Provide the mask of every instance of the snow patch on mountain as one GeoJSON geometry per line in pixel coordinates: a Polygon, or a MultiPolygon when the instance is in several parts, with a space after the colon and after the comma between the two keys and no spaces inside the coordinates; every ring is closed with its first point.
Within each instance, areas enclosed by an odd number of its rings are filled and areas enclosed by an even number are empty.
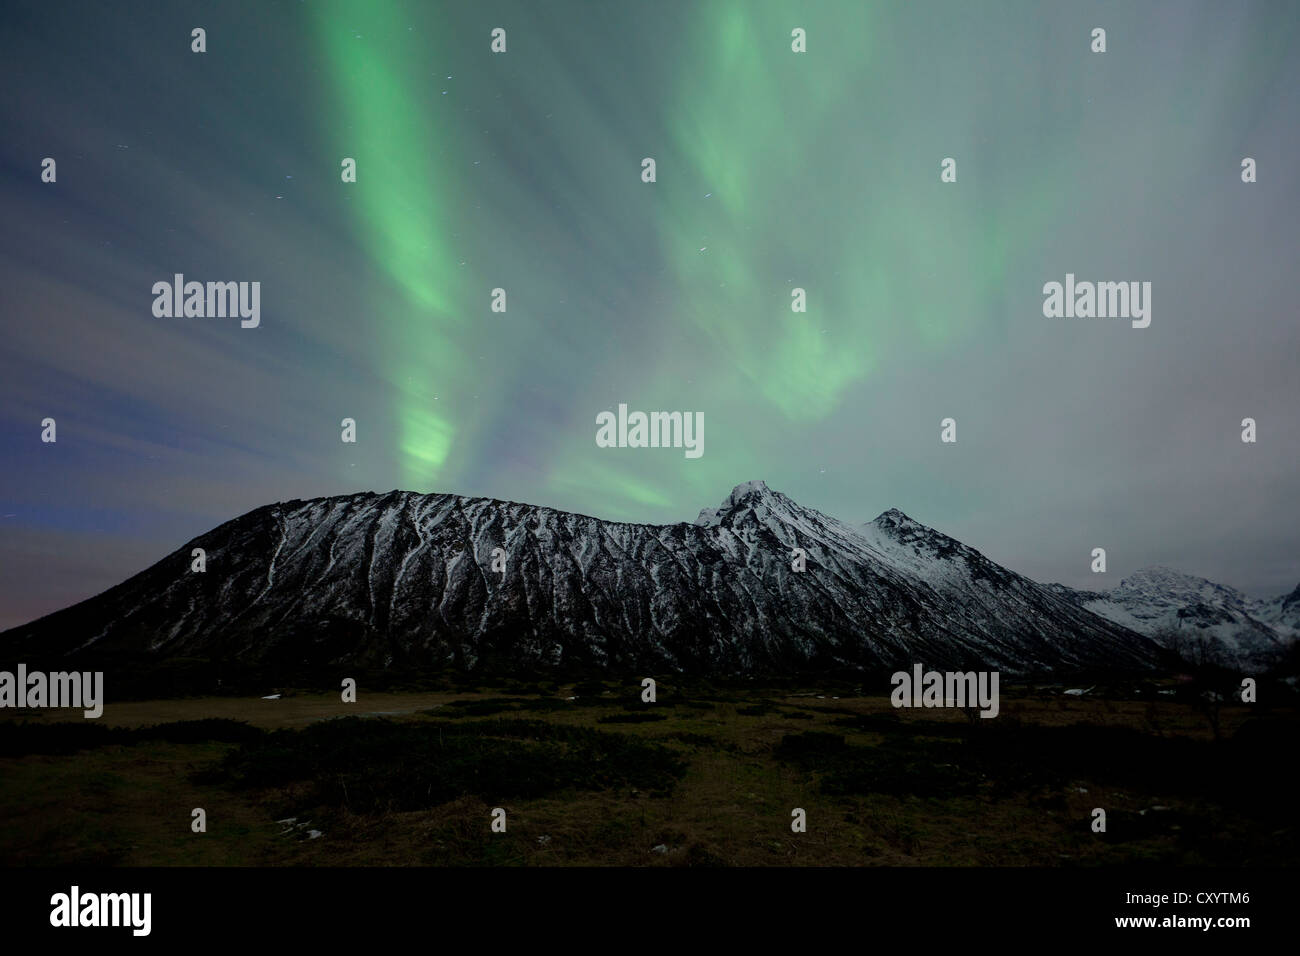
{"type": "Polygon", "coordinates": [[[1285,595],[1267,602],[1253,599],[1231,587],[1159,565],[1132,573],[1109,591],[1076,591],[1057,584],[1052,586],[1090,612],[1167,645],[1185,649],[1189,639],[1207,638],[1216,643],[1229,663],[1251,666],[1265,666],[1278,659],[1297,634],[1285,595]]]}

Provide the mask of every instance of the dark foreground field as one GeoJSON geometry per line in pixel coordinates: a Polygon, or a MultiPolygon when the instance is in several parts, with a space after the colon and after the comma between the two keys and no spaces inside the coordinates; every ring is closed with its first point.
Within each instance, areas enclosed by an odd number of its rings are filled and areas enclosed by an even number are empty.
{"type": "Polygon", "coordinates": [[[1290,865],[1300,860],[1288,777],[1300,725],[1294,707],[1223,706],[1216,740],[1210,715],[1187,699],[1076,699],[1051,692],[1003,688],[1001,716],[986,721],[951,710],[894,710],[886,697],[854,697],[852,688],[804,690],[677,689],[661,683],[657,704],[641,704],[638,687],[588,683],[488,690],[360,694],[360,703],[342,704],[337,695],[287,695],[278,700],[218,698],[110,703],[97,722],[44,711],[0,719],[0,860],[7,865],[921,865],[1290,865]],[[489,814],[497,806],[507,811],[507,832],[492,833],[489,814]],[[794,808],[806,810],[807,833],[790,831],[794,808]],[[193,809],[206,810],[207,833],[191,832],[193,809]],[[1092,832],[1092,810],[1106,810],[1106,833],[1092,832]]]}

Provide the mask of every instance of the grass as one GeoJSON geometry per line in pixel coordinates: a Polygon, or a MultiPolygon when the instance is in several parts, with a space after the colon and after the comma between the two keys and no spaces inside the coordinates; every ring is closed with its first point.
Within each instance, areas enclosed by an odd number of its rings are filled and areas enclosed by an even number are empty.
{"type": "Polygon", "coordinates": [[[1116,864],[1295,865],[1300,852],[1285,793],[1268,775],[1298,739],[1294,708],[1224,707],[1221,741],[1215,743],[1203,716],[1173,700],[1068,699],[1004,688],[1001,717],[987,722],[947,710],[894,710],[885,697],[855,696],[848,690],[674,688],[661,681],[658,704],[642,704],[638,689],[592,681],[576,686],[512,686],[492,692],[367,693],[358,704],[341,704],[337,695],[287,695],[276,701],[206,698],[110,703],[98,722],[48,710],[0,720],[0,858],[10,865],[895,865],[1099,865],[1116,864]],[[1090,830],[1092,808],[1107,809],[1107,833],[1090,830]],[[507,810],[506,833],[490,831],[492,808],[507,810]],[[207,833],[191,832],[191,810],[207,811],[207,833]],[[795,807],[807,814],[807,833],[789,830],[795,807]]]}

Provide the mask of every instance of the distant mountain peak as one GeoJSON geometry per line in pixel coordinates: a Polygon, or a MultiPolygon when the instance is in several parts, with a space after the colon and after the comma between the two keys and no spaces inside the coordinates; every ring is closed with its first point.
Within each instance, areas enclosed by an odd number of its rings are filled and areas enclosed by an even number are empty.
{"type": "Polygon", "coordinates": [[[881,528],[922,528],[926,527],[913,519],[898,508],[890,508],[876,517],[872,523],[881,528]]]}
{"type": "Polygon", "coordinates": [[[879,535],[883,535],[884,539],[907,545],[924,545],[933,550],[945,553],[960,552],[978,553],[956,540],[912,518],[898,508],[891,508],[863,526],[864,530],[879,535]]]}
{"type": "Polygon", "coordinates": [[[1198,576],[1162,565],[1154,565],[1133,571],[1124,581],[1170,581],[1193,582],[1204,582],[1208,580],[1198,576]]]}
{"type": "Polygon", "coordinates": [[[1214,582],[1202,577],[1160,565],[1135,570],[1121,580],[1111,594],[1118,599],[1127,594],[1157,593],[1167,600],[1184,602],[1189,600],[1242,602],[1245,597],[1233,588],[1214,582]]]}
{"type": "Polygon", "coordinates": [[[763,480],[751,480],[735,485],[722,505],[738,503],[745,499],[753,496],[764,497],[771,497],[775,495],[763,480]]]}
{"type": "Polygon", "coordinates": [[[738,510],[761,503],[772,511],[780,512],[797,508],[793,501],[769,488],[763,480],[751,480],[735,485],[717,508],[703,508],[694,524],[704,527],[711,527],[719,525],[724,517],[738,510]]]}
{"type": "Polygon", "coordinates": [[[1193,574],[1159,565],[1133,571],[1109,591],[1077,591],[1056,585],[1058,593],[1082,607],[1128,629],[1162,639],[1175,632],[1215,640],[1229,659],[1254,667],[1267,667],[1277,660],[1300,623],[1300,616],[1289,613],[1285,596],[1268,601],[1251,599],[1236,589],[1193,574]]]}

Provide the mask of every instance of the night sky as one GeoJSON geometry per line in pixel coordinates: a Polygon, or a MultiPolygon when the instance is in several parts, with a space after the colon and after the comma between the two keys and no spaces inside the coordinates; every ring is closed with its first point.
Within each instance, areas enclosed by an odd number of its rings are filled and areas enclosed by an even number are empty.
{"type": "Polygon", "coordinates": [[[0,194],[5,228],[0,231],[0,628],[21,623],[113,586],[214,525],[272,501],[393,488],[505,498],[633,522],[689,521],[741,482],[759,478],[803,504],[856,523],[895,506],[1032,578],[1101,590],[1137,568],[1163,564],[1267,596],[1300,582],[1297,259],[1300,242],[1300,4],[1278,3],[1025,3],[712,0],[633,2],[52,3],[6,3],[0,42],[0,194]],[[617,407],[704,413],[704,456],[691,461],[678,449],[597,448],[596,414],[617,407]],[[1152,321],[1044,318],[1042,286],[1069,273],[1082,280],[1151,281],[1152,321]],[[178,273],[197,281],[260,281],[262,320],[154,317],[152,285],[178,273]],[[1107,548],[1109,573],[1089,573],[1092,548],[1107,548]],[[957,419],[958,442],[940,443],[940,419],[957,419]],[[1107,29],[1107,53],[1090,52],[1092,27],[1107,29]],[[791,313],[792,288],[807,289],[808,313],[791,313]],[[1257,419],[1258,443],[1240,441],[1242,418],[1257,419]],[[1257,160],[1258,183],[1241,182],[1241,158],[1257,160]],[[808,53],[790,52],[792,28],[806,29],[808,53]],[[192,28],[207,30],[207,53],[190,52],[192,28]],[[340,181],[342,158],[357,159],[357,183],[340,181]],[[957,160],[957,183],[939,182],[944,157],[957,160]],[[57,419],[57,444],[40,441],[43,418],[57,419]],[[490,52],[492,28],[506,29],[507,53],[490,52]],[[344,417],[357,420],[357,443],[339,441],[344,417]],[[57,183],[41,182],[42,158],[57,160],[57,183]],[[641,182],[642,158],[656,159],[657,183],[641,182]],[[507,312],[490,311],[494,287],[507,290],[507,312]]]}

